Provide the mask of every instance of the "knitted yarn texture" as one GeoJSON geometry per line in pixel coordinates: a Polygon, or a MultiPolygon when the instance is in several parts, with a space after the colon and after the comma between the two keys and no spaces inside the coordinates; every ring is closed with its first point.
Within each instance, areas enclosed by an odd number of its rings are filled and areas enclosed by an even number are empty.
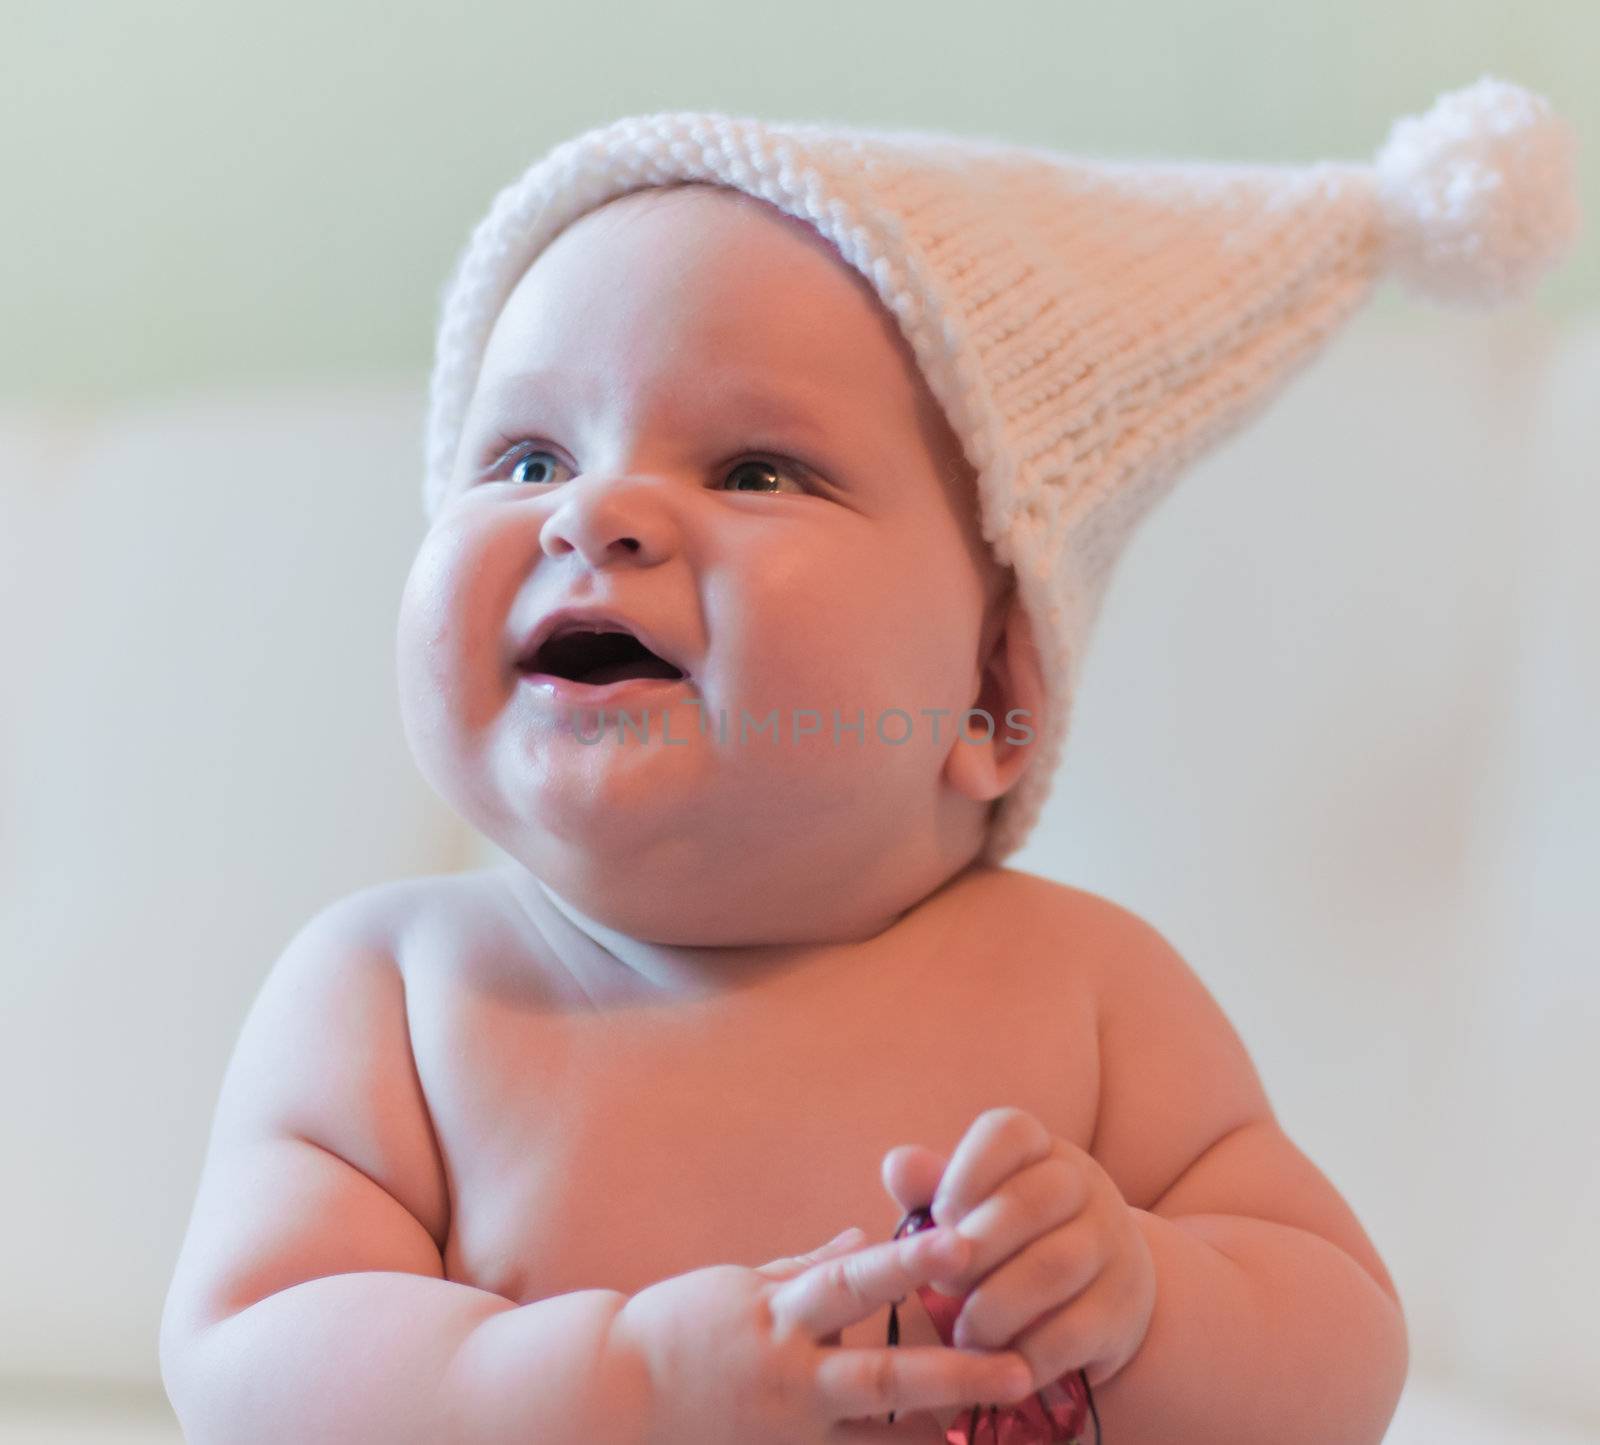
{"type": "Polygon", "coordinates": [[[1479,308],[1522,301],[1574,245],[1581,225],[1576,190],[1576,135],[1541,96],[1489,75],[1440,97],[1426,114],[1398,120],[1372,162],[1325,161],[1305,166],[1093,159],[988,139],[679,112],[624,117],[559,144],[496,195],[443,286],[426,424],[423,502],[430,521],[439,511],[493,323],[527,267],[561,230],[589,211],[639,188],[697,182],[738,188],[813,226],[869,283],[898,324],[976,474],[981,531],[1000,562],[1011,567],[1041,655],[1046,698],[1029,768],[993,809],[983,858],[997,864],[1020,847],[1035,824],[1061,758],[1077,679],[1114,565],[1136,527],[1191,464],[1258,414],[1390,274],[1417,298],[1479,308]]]}

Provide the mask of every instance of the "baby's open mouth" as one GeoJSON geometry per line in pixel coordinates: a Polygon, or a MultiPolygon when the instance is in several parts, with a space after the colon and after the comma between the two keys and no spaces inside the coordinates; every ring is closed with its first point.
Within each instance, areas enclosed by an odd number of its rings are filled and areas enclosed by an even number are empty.
{"type": "Polygon", "coordinates": [[[636,678],[681,679],[684,675],[680,669],[653,653],[631,634],[624,630],[569,630],[546,641],[522,666],[523,672],[554,676],[591,685],[598,685],[636,678]]]}

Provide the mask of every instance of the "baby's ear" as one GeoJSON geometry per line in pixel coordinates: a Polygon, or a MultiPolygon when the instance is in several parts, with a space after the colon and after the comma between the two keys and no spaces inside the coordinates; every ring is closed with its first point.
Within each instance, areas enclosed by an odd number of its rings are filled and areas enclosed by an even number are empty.
{"type": "Polygon", "coordinates": [[[946,765],[946,775],[952,786],[975,801],[986,802],[1002,796],[1014,786],[1032,761],[1032,744],[1044,727],[1044,691],[1042,670],[1030,620],[1013,585],[997,608],[999,623],[980,666],[977,694],[965,719],[960,719],[946,765]]]}

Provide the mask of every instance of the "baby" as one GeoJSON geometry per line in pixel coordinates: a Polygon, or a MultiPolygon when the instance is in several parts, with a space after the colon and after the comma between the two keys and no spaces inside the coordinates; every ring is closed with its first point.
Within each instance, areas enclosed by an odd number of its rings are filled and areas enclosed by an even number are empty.
{"type": "MultiPolygon", "coordinates": [[[[686,169],[490,219],[540,237],[530,265],[484,244],[510,272],[488,316],[447,442],[399,615],[397,657],[405,731],[426,779],[513,861],[472,873],[388,882],[333,903],[300,929],[268,976],[239,1036],[161,1328],[162,1375],[191,1442],[809,1442],[962,1439],[967,1410],[1079,1381],[1094,1424],[1055,1436],[1127,1445],[1379,1441],[1406,1377],[1407,1333],[1393,1282],[1348,1204],[1281,1129],[1239,1038],[1200,980],[1156,930],[1110,900],[1000,865],[1042,797],[1065,715],[1060,639],[1093,609],[1048,603],[1026,542],[1093,564],[1019,489],[1039,468],[997,472],[947,375],[930,384],[927,327],[887,304],[870,267],[791,209],[686,169]],[[991,525],[1010,477],[1020,491],[1004,557],[991,525]],[[935,1228],[891,1238],[907,1215],[930,1205],[935,1228]]],[[[1039,295],[1026,267],[994,275],[980,247],[939,263],[1053,325],[1087,325],[1088,311],[1039,295]]],[[[849,164],[912,204],[913,173],[878,170],[884,139],[859,136],[849,164]]],[[[997,228],[975,239],[1005,245],[1017,219],[992,185],[971,192],[997,228]]],[[[1042,421],[992,390],[1015,438],[1042,421]]],[[[440,356],[472,341],[446,317],[440,356]]]]}

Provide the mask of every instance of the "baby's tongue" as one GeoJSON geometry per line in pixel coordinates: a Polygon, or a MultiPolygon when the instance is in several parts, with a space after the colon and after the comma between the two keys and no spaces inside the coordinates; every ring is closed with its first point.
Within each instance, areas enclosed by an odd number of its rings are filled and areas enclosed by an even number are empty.
{"type": "Polygon", "coordinates": [[[673,678],[679,675],[677,669],[662,659],[653,657],[635,657],[602,664],[584,673],[580,680],[585,684],[598,685],[634,678],[673,678]]]}

